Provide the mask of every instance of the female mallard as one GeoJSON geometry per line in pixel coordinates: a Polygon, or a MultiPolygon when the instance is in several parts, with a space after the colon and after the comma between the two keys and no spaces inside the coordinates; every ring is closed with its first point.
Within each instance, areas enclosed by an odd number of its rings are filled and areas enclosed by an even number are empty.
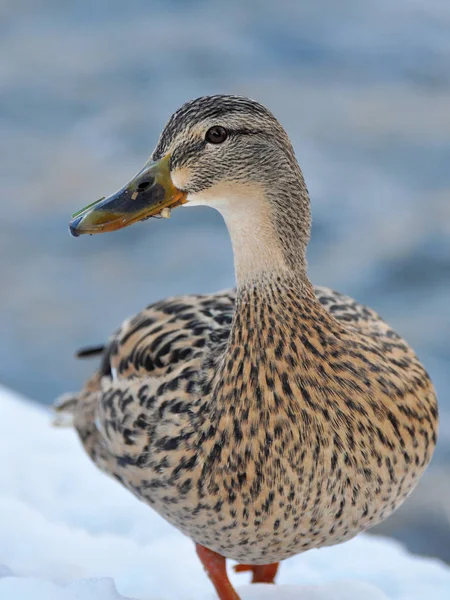
{"type": "Polygon", "coordinates": [[[65,398],[60,408],[73,411],[74,423],[85,448],[95,463],[195,541],[198,553],[222,600],[239,599],[226,576],[225,557],[240,561],[237,570],[253,570],[253,581],[273,582],[279,561],[309,549],[343,542],[388,517],[408,496],[430,460],[436,442],[437,412],[434,388],[412,349],[372,311],[349,298],[325,288],[313,288],[307,276],[305,252],[310,233],[309,195],[287,134],[267,108],[251,100],[233,96],[212,96],[192,100],[176,112],[167,123],[151,160],[121,191],[88,207],[73,217],[69,228],[74,236],[115,230],[157,214],[168,216],[174,206],[206,204],[218,209],[226,221],[234,250],[237,290],[208,295],[173,298],[156,303],[125,323],[102,350],[102,365],[80,393],[65,398]]]}

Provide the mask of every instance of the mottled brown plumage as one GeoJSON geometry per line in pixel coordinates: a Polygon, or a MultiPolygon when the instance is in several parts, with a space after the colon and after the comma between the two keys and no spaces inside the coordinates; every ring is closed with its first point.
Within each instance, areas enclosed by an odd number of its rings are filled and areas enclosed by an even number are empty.
{"type": "MultiPolygon", "coordinates": [[[[184,106],[170,119],[154,154],[155,160],[170,155],[172,182],[187,193],[188,202],[214,205],[224,216],[233,242],[238,290],[209,295],[172,298],[154,304],[123,324],[104,349],[101,367],[79,393],[65,398],[62,407],[73,412],[74,424],[85,448],[95,463],[200,545],[219,554],[250,565],[267,565],[312,548],[343,542],[388,517],[411,492],[430,459],[436,442],[437,410],[432,383],[411,348],[371,310],[327,288],[312,287],[306,273],[305,250],[310,233],[309,197],[287,136],[273,116],[261,105],[239,97],[221,96],[198,99],[184,106]],[[226,127],[230,137],[218,149],[203,143],[206,129],[214,125],[226,127]]],[[[237,597],[216,588],[223,599],[237,597]]]]}

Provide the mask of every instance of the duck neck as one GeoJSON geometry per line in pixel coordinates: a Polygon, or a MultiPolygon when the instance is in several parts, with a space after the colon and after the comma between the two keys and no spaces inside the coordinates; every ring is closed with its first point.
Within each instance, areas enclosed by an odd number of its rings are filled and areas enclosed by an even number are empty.
{"type": "Polygon", "coordinates": [[[309,199],[304,185],[295,187],[298,193],[292,193],[292,186],[287,185],[288,192],[278,188],[275,197],[273,193],[261,189],[231,202],[224,202],[219,208],[229,231],[233,249],[237,285],[239,290],[255,286],[263,292],[265,282],[275,280],[296,281],[301,287],[308,282],[307,272],[306,249],[310,233],[310,220],[309,199]]]}
{"type": "MultiPolygon", "coordinates": [[[[223,359],[222,383],[230,376],[230,386],[238,373],[242,374],[249,369],[258,369],[259,377],[265,377],[264,373],[268,374],[286,367],[281,359],[288,347],[290,369],[301,369],[299,338],[302,334],[304,327],[320,318],[321,307],[316,298],[307,274],[306,247],[309,240],[310,226],[309,198],[301,176],[299,186],[294,173],[293,180],[286,187],[286,192],[278,186],[276,198],[266,192],[263,197],[246,197],[245,201],[226,204],[222,212],[229,231],[233,247],[237,285],[236,307],[230,335],[223,359]],[[297,348],[298,355],[294,357],[292,348],[297,348]]],[[[271,188],[276,189],[272,182],[271,188]]]]}

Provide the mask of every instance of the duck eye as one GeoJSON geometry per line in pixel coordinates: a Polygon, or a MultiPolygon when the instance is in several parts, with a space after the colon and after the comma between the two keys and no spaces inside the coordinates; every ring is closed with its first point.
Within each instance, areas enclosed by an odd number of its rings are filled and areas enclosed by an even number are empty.
{"type": "Polygon", "coordinates": [[[206,133],[205,138],[207,142],[214,144],[218,144],[223,143],[226,139],[228,135],[227,131],[224,127],[220,126],[212,126],[206,133]]]}

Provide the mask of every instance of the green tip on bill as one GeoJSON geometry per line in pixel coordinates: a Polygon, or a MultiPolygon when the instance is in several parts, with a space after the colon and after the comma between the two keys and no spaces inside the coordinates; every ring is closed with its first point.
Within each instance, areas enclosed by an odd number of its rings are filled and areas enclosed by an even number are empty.
{"type": "Polygon", "coordinates": [[[71,218],[73,219],[74,218],[80,215],[89,209],[96,205],[100,202],[105,199],[105,197],[101,197],[101,198],[95,201],[76,212],[72,214],[71,218]]]}

